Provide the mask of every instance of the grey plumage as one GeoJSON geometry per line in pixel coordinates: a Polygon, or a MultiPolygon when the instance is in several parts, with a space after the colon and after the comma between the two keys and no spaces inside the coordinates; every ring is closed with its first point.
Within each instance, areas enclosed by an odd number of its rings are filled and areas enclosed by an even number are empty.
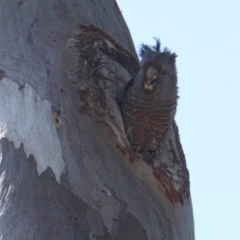
{"type": "Polygon", "coordinates": [[[140,55],[142,58],[140,69],[133,82],[133,85],[128,90],[126,94],[122,110],[124,125],[127,136],[132,146],[140,152],[151,152],[155,151],[168,127],[172,122],[174,118],[176,110],[178,96],[177,95],[178,88],[177,87],[177,76],[175,62],[176,54],[171,52],[166,48],[162,51],[160,51],[160,41],[156,38],[156,46],[141,45],[140,55]]]}

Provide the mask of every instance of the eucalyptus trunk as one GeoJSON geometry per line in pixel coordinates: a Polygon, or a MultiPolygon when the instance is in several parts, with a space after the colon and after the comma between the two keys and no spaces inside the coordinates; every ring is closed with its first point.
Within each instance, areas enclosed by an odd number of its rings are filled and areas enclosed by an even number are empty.
{"type": "Polygon", "coordinates": [[[154,166],[144,162],[138,154],[134,152],[128,142],[124,130],[120,108],[125,86],[137,73],[139,65],[130,34],[116,2],[112,0],[97,1],[93,0],[73,0],[63,1],[35,0],[29,1],[1,0],[0,5],[0,116],[0,239],[8,240],[57,239],[68,240],[75,239],[144,240],[149,239],[194,240],[194,228],[192,208],[189,187],[189,176],[176,125],[172,124],[166,137],[156,153],[154,166]]]}

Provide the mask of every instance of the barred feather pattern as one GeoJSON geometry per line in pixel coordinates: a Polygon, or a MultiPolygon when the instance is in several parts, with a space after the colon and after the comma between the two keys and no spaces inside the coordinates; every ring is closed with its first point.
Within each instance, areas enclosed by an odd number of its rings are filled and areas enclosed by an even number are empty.
{"type": "Polygon", "coordinates": [[[175,116],[178,96],[177,95],[178,90],[177,85],[177,76],[175,62],[177,55],[170,52],[166,47],[161,53],[160,48],[160,43],[159,39],[156,39],[156,46],[154,47],[142,44],[140,52],[142,59],[139,72],[132,83],[131,87],[127,89],[122,110],[125,130],[129,141],[134,148],[139,152],[151,152],[155,151],[162,139],[166,131],[172,122],[175,116]]]}
{"type": "Polygon", "coordinates": [[[138,148],[139,152],[146,151],[154,151],[162,139],[164,134],[171,123],[175,115],[177,103],[177,99],[175,98],[161,102],[153,101],[151,97],[142,98],[142,94],[136,93],[135,94],[132,90],[129,95],[128,99],[124,107],[123,113],[123,118],[127,136],[129,140],[132,145],[138,148]]]}

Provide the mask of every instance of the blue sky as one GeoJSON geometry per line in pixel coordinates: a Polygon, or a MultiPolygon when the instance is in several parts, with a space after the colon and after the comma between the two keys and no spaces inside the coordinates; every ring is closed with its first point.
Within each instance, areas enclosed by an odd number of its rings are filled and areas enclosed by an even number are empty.
{"type": "Polygon", "coordinates": [[[159,37],[163,47],[167,47],[178,55],[177,63],[180,99],[176,119],[180,132],[181,140],[187,160],[188,167],[190,171],[191,191],[194,211],[196,240],[239,240],[240,214],[240,129],[240,68],[239,64],[240,48],[240,1],[205,1],[185,0],[181,1],[151,0],[146,1],[140,0],[117,0],[118,4],[122,12],[138,51],[140,43],[154,44],[154,37],[159,37]]]}

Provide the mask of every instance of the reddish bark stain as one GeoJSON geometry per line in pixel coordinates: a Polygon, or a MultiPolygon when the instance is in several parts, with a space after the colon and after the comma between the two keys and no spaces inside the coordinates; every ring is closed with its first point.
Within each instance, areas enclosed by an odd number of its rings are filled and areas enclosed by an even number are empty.
{"type": "Polygon", "coordinates": [[[189,197],[189,183],[186,183],[183,188],[179,191],[177,191],[175,190],[171,179],[162,169],[158,168],[154,168],[153,170],[153,174],[156,179],[158,180],[165,190],[165,195],[174,205],[177,203],[184,204],[184,200],[189,197]]]}

